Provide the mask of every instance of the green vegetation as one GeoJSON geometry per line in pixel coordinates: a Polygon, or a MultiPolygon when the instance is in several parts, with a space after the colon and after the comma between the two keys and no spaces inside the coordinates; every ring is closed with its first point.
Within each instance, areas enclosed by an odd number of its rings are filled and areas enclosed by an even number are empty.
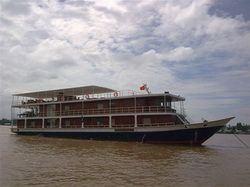
{"type": "Polygon", "coordinates": [[[0,125],[6,125],[7,126],[11,124],[11,120],[10,120],[3,118],[0,120],[0,125]]]}
{"type": "Polygon", "coordinates": [[[236,125],[232,126],[230,125],[226,126],[219,131],[219,133],[237,133],[250,134],[250,125],[239,122],[236,125]]]}

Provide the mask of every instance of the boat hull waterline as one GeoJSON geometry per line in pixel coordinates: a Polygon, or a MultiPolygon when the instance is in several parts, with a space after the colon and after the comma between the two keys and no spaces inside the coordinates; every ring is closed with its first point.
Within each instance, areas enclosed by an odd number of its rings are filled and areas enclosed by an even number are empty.
{"type": "Polygon", "coordinates": [[[99,129],[89,129],[85,128],[77,129],[34,129],[30,128],[24,129],[13,129],[12,131],[20,135],[36,135],[48,137],[70,138],[75,139],[100,140],[121,141],[132,141],[146,143],[176,144],[200,145],[212,136],[232,119],[235,117],[233,117],[223,119],[214,121],[201,123],[185,125],[178,125],[166,127],[155,127],[136,128],[128,130],[129,129],[115,129],[111,128],[100,131],[99,129]]]}

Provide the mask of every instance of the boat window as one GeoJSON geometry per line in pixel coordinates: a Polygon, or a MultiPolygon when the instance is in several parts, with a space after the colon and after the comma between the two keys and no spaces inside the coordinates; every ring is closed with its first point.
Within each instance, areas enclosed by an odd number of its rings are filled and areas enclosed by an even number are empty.
{"type": "Polygon", "coordinates": [[[166,106],[170,108],[171,106],[171,102],[168,102],[167,100],[166,105],[166,106]]]}
{"type": "Polygon", "coordinates": [[[103,103],[98,103],[97,106],[98,109],[103,109],[104,107],[103,103]]]}
{"type": "Polygon", "coordinates": [[[69,111],[70,110],[70,106],[67,105],[64,107],[65,111],[69,111]]]}
{"type": "Polygon", "coordinates": [[[150,125],[151,123],[151,118],[143,118],[143,124],[150,125]]]}
{"type": "Polygon", "coordinates": [[[115,125],[115,119],[113,117],[111,121],[112,126],[115,125]]]}
{"type": "Polygon", "coordinates": [[[96,121],[97,125],[103,125],[103,118],[97,118],[96,121]]]}
{"type": "Polygon", "coordinates": [[[31,126],[30,124],[31,128],[33,128],[35,127],[35,121],[31,121],[31,126]]]}
{"type": "Polygon", "coordinates": [[[47,105],[47,114],[48,116],[52,116],[55,115],[56,106],[54,105],[47,105]]]}
{"type": "Polygon", "coordinates": [[[66,120],[65,122],[65,126],[68,127],[70,126],[70,120],[66,120]]]}
{"type": "Polygon", "coordinates": [[[155,106],[164,106],[164,100],[160,98],[155,99],[155,103],[154,101],[155,106]]]}

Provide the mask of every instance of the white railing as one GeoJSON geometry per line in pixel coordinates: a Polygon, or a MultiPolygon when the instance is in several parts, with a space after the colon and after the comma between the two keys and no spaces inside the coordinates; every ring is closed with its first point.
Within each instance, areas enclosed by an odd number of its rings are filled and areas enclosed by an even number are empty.
{"type": "Polygon", "coordinates": [[[56,98],[41,99],[37,99],[25,97],[18,97],[12,101],[12,106],[29,105],[35,105],[43,103],[64,102],[63,101],[67,102],[68,101],[78,101],[89,100],[102,99],[106,99],[118,97],[123,97],[127,96],[140,95],[146,94],[145,92],[141,92],[130,90],[121,90],[123,91],[118,91],[114,92],[97,94],[82,95],[76,96],[65,96],[63,100],[59,100],[55,97],[56,98]]]}
{"type": "Polygon", "coordinates": [[[93,109],[83,109],[77,110],[61,111],[56,111],[49,113],[44,113],[40,112],[40,113],[27,112],[20,114],[18,114],[18,118],[27,118],[42,117],[61,116],[78,116],[91,115],[110,114],[116,114],[135,113],[153,113],[172,112],[176,112],[174,109],[162,107],[163,106],[139,106],[135,107],[119,107],[113,108],[93,109]]]}
{"type": "MultiPolygon", "coordinates": [[[[84,125],[84,127],[83,127],[80,125],[76,125],[62,126],[60,129],[77,129],[92,128],[90,129],[97,128],[110,128],[108,124],[98,125],[92,124],[94,125],[84,125]]],[[[165,123],[159,123],[141,124],[137,124],[137,128],[146,127],[163,127],[172,125],[176,125],[175,124],[174,122],[167,122],[165,123]]],[[[114,124],[116,125],[112,125],[111,128],[118,129],[133,129],[135,128],[135,124],[114,124]]],[[[60,128],[58,126],[56,127],[47,127],[43,128],[31,127],[27,127],[27,129],[31,129],[29,128],[36,129],[58,129],[60,128]]],[[[15,127],[17,128],[12,128],[12,132],[18,132],[18,129],[24,129],[24,127],[15,127]]]]}

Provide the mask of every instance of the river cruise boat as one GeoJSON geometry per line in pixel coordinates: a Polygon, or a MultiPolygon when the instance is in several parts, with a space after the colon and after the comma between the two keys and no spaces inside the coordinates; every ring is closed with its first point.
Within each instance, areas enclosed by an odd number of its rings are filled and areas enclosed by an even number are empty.
{"type": "Polygon", "coordinates": [[[119,91],[103,87],[90,85],[89,86],[61,89],[26,93],[14,94],[11,108],[12,122],[12,132],[21,135],[36,135],[50,137],[57,137],[98,140],[133,141],[151,143],[176,143],[183,144],[200,145],[209,138],[234,117],[227,118],[214,121],[191,124],[185,117],[183,103],[185,98],[178,95],[171,94],[168,92],[151,94],[145,84],[139,89],[144,90],[148,92],[123,91],[119,91]]]}

